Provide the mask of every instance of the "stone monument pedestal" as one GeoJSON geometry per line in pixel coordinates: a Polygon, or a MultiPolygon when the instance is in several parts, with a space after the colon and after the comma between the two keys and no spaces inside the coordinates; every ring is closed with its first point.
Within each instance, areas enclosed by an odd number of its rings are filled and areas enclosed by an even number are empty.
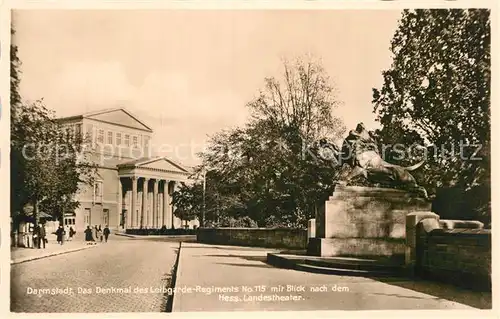
{"type": "Polygon", "coordinates": [[[316,221],[316,237],[309,240],[308,249],[308,255],[328,257],[337,256],[388,256],[405,255],[405,229],[406,215],[413,212],[422,211],[430,211],[431,203],[424,199],[416,197],[413,193],[394,189],[351,186],[337,186],[333,194],[317,212],[316,221]]]}

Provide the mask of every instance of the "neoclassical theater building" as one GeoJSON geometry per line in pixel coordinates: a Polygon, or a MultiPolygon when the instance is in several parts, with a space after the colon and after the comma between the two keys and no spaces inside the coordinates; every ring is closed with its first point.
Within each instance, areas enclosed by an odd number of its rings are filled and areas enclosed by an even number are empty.
{"type": "MultiPolygon", "coordinates": [[[[172,194],[178,182],[187,181],[191,169],[169,158],[152,156],[151,141],[153,130],[130,112],[122,108],[117,108],[83,114],[59,119],[60,124],[78,134],[83,134],[87,139],[90,159],[97,163],[98,167],[95,184],[91,185],[82,185],[76,196],[81,205],[73,212],[65,212],[64,225],[71,225],[78,230],[83,230],[88,225],[109,225],[110,229],[118,230],[142,228],[182,228],[186,224],[173,215],[172,194]]],[[[192,227],[198,221],[189,221],[188,226],[192,227]]]]}

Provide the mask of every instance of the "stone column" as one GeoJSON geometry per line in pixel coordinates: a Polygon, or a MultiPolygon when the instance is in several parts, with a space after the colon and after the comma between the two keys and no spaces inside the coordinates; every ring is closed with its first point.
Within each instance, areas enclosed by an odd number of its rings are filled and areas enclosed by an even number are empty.
{"type": "Polygon", "coordinates": [[[137,194],[137,178],[138,177],[134,176],[130,179],[132,179],[132,198],[131,211],[130,213],[132,221],[131,224],[131,228],[136,228],[138,224],[137,222],[138,218],[137,219],[138,215],[136,210],[137,194]]]}
{"type": "Polygon", "coordinates": [[[170,206],[169,186],[169,181],[165,179],[164,183],[163,198],[163,220],[162,224],[166,226],[167,229],[171,228],[171,219],[168,213],[169,213],[168,207],[170,206]]]}
{"type": "Polygon", "coordinates": [[[123,204],[123,192],[121,179],[119,176],[118,181],[118,198],[117,217],[117,229],[120,228],[121,225],[120,224],[122,216],[123,204]]]}
{"type": "Polygon", "coordinates": [[[172,181],[167,184],[171,187],[168,188],[169,197],[170,201],[167,210],[168,208],[168,213],[171,224],[171,228],[175,227],[174,226],[174,221],[173,206],[172,201],[173,197],[172,195],[174,191],[175,187],[175,181],[172,181]]]}
{"type": "Polygon", "coordinates": [[[144,178],[143,183],[143,188],[142,211],[142,215],[144,223],[142,224],[147,228],[149,228],[150,224],[150,216],[148,212],[148,204],[147,206],[148,200],[148,188],[149,178],[144,178]]]}
{"type": "Polygon", "coordinates": [[[125,192],[125,201],[127,210],[124,223],[125,223],[125,228],[130,230],[132,222],[131,215],[131,190],[128,188],[125,192]]]}
{"type": "Polygon", "coordinates": [[[160,222],[159,218],[158,205],[158,179],[156,179],[154,180],[153,197],[153,207],[152,207],[154,222],[153,220],[153,225],[155,228],[159,228],[162,226],[157,224],[161,223],[160,222]]]}

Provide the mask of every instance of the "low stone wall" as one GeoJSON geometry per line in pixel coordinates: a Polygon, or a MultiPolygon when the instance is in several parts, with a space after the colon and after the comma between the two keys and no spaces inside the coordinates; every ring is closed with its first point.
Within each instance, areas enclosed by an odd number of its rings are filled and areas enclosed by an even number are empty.
{"type": "Polygon", "coordinates": [[[197,234],[195,229],[181,229],[183,228],[170,229],[164,228],[166,229],[126,229],[125,233],[131,235],[138,235],[142,236],[151,235],[177,235],[175,236],[182,235],[193,235],[197,234]]]}
{"type": "Polygon", "coordinates": [[[283,229],[253,228],[199,228],[197,231],[197,241],[201,243],[213,244],[245,246],[260,247],[279,248],[296,249],[305,250],[307,246],[307,230],[303,229],[283,229]]]}
{"type": "Polygon", "coordinates": [[[407,242],[408,248],[407,261],[413,260],[414,273],[421,277],[447,282],[469,288],[487,291],[491,290],[491,230],[485,230],[482,223],[474,221],[462,221],[440,220],[437,215],[429,214],[416,223],[415,232],[407,232],[407,242]],[[414,249],[414,254],[409,252],[414,249]]]}

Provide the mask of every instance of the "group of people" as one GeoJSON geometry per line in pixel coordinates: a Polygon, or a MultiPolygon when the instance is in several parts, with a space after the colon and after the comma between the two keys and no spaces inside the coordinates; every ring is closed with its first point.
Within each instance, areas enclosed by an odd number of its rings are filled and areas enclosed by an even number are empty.
{"type": "MultiPolygon", "coordinates": [[[[48,242],[46,229],[45,224],[39,224],[34,227],[33,232],[33,247],[40,249],[41,248],[45,248],[48,242]]],[[[55,232],[56,238],[58,244],[62,245],[64,241],[70,241],[77,232],[71,227],[66,231],[62,225],[60,225],[55,232]]]]}
{"type": "Polygon", "coordinates": [[[62,245],[64,241],[71,241],[76,233],[72,226],[67,227],[67,229],[64,229],[64,228],[61,224],[56,231],[55,233],[57,238],[56,237],[57,243],[58,243],[62,245]]]}
{"type": "Polygon", "coordinates": [[[40,224],[42,225],[37,225],[34,227],[33,234],[33,247],[40,249],[41,247],[45,248],[45,246],[47,242],[45,224],[40,224]]]}
{"type": "Polygon", "coordinates": [[[109,237],[110,231],[107,225],[104,229],[101,229],[101,225],[97,226],[96,224],[92,229],[89,225],[87,228],[84,233],[85,233],[85,241],[89,244],[95,243],[99,241],[100,242],[107,242],[109,237]]]}

